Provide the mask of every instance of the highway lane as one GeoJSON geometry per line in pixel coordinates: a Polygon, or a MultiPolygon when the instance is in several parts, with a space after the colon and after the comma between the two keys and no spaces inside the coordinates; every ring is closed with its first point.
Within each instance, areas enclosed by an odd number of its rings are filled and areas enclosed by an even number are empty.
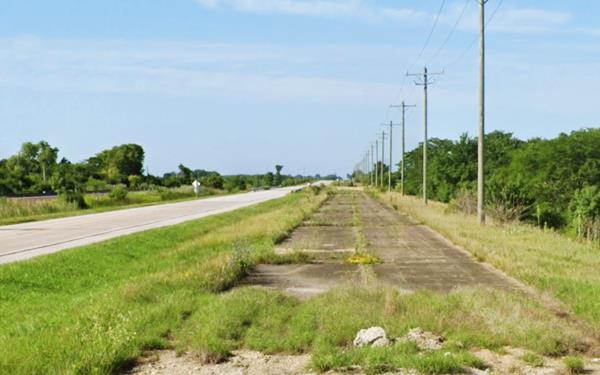
{"type": "Polygon", "coordinates": [[[28,223],[0,226],[0,264],[5,264],[67,249],[81,246],[136,232],[177,224],[183,222],[230,211],[282,197],[299,187],[290,187],[203,199],[135,208],[28,223]]]}

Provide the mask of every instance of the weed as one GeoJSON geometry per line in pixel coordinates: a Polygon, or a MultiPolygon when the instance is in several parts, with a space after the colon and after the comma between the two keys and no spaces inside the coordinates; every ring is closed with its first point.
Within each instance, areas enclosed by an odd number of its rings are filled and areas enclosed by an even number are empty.
{"type": "Polygon", "coordinates": [[[524,362],[533,367],[543,367],[545,362],[543,357],[535,353],[527,352],[529,353],[524,354],[521,358],[524,362]]]}
{"type": "Polygon", "coordinates": [[[373,255],[361,253],[362,254],[357,254],[353,255],[346,259],[346,262],[352,264],[360,265],[371,264],[376,264],[381,262],[379,258],[373,255]]]}
{"type": "Polygon", "coordinates": [[[579,356],[568,356],[563,358],[563,361],[567,369],[570,374],[580,374],[585,372],[585,363],[583,358],[579,356]]]}

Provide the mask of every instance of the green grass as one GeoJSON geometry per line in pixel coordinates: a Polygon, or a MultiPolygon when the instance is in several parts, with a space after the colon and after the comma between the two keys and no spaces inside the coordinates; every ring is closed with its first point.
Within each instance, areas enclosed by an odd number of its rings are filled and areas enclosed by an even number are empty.
{"type": "Polygon", "coordinates": [[[192,349],[207,361],[219,361],[227,357],[231,351],[240,348],[248,348],[269,353],[312,353],[312,367],[318,371],[349,368],[358,365],[370,373],[390,371],[400,367],[415,369],[425,373],[455,373],[467,366],[484,367],[482,363],[469,353],[469,349],[480,348],[499,350],[506,346],[520,347],[543,355],[561,355],[580,345],[580,335],[571,327],[536,302],[526,297],[495,290],[479,289],[465,289],[448,295],[429,292],[402,294],[390,288],[353,286],[345,288],[339,288],[305,302],[278,293],[251,287],[237,289],[206,301],[204,305],[198,308],[175,334],[179,339],[180,350],[192,349]],[[443,335],[446,339],[443,350],[436,352],[423,352],[412,344],[398,344],[385,348],[353,348],[352,343],[357,331],[372,326],[383,326],[391,337],[400,337],[416,326],[443,335]]]}
{"type": "Polygon", "coordinates": [[[564,303],[572,312],[592,327],[592,334],[598,336],[600,331],[600,258],[600,249],[596,245],[577,241],[561,234],[518,223],[502,224],[490,222],[484,227],[478,225],[475,217],[446,211],[447,205],[432,201],[426,208],[419,199],[412,197],[402,197],[397,193],[379,195],[382,199],[396,206],[401,211],[436,230],[453,242],[471,252],[476,259],[486,262],[544,293],[548,293],[564,303]]]}
{"type": "Polygon", "coordinates": [[[563,359],[563,360],[568,372],[571,374],[578,374],[585,373],[585,362],[583,358],[579,356],[568,356],[563,359]]]}
{"type": "Polygon", "coordinates": [[[174,347],[181,351],[193,351],[207,362],[223,360],[235,349],[248,348],[270,353],[312,353],[311,367],[317,372],[361,366],[367,373],[379,373],[402,367],[433,374],[459,372],[464,366],[485,367],[469,351],[476,348],[500,350],[505,346],[519,347],[540,355],[563,355],[576,352],[583,345],[581,332],[531,298],[502,291],[473,288],[446,294],[427,292],[405,294],[376,284],[344,286],[304,302],[278,292],[256,287],[232,288],[256,262],[276,263],[303,262],[309,260],[299,252],[277,257],[273,252],[275,243],[286,236],[325,201],[327,193],[301,192],[248,208],[171,227],[158,229],[0,267],[0,373],[21,374],[106,374],[117,373],[132,365],[144,350],[174,347]],[[425,352],[410,344],[398,344],[385,348],[353,348],[352,341],[357,331],[375,325],[384,327],[391,337],[401,337],[413,328],[419,327],[443,336],[446,340],[441,352],[425,352]]]}
{"type": "Polygon", "coordinates": [[[297,192],[283,198],[233,212],[175,226],[136,234],[23,262],[0,266],[0,373],[23,374],[86,373],[109,374],[125,367],[145,349],[167,347],[173,339],[173,334],[190,314],[216,298],[215,294],[234,285],[248,267],[258,258],[273,251],[274,241],[289,232],[320,204],[323,196],[297,192]]]}
{"type": "Polygon", "coordinates": [[[533,367],[543,367],[545,363],[544,358],[538,354],[529,352],[525,354],[524,354],[521,359],[526,363],[529,365],[533,367]]]}
{"type": "MultiPolygon", "coordinates": [[[[193,193],[179,189],[165,189],[160,191],[130,192],[124,200],[113,199],[105,195],[96,195],[90,194],[85,196],[85,201],[89,208],[83,209],[78,208],[76,204],[66,202],[60,198],[54,199],[24,200],[13,200],[0,197],[0,225],[5,225],[45,220],[64,217],[103,212],[127,208],[139,207],[169,202],[174,202],[197,199],[193,193]]],[[[201,197],[208,197],[225,194],[223,191],[204,189],[201,197]]]]}

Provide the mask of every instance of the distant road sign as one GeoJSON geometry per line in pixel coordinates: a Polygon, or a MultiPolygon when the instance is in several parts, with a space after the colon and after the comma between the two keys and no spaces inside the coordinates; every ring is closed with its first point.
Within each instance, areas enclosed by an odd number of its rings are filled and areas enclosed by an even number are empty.
{"type": "Polygon", "coordinates": [[[199,194],[200,192],[201,185],[199,181],[198,180],[194,180],[192,184],[192,185],[194,189],[195,194],[199,194]]]}

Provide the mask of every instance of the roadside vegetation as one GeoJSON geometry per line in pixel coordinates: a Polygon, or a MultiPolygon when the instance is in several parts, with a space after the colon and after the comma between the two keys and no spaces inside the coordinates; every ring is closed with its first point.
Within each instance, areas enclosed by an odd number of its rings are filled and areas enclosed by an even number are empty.
{"type": "Polygon", "coordinates": [[[145,350],[170,348],[196,353],[206,363],[226,359],[234,349],[247,348],[269,353],[312,353],[311,369],[319,372],[360,366],[368,373],[381,373],[401,367],[431,374],[454,373],[466,367],[486,367],[469,352],[476,347],[500,350],[506,345],[523,348],[536,355],[576,356],[587,348],[584,334],[534,300],[514,293],[476,288],[464,289],[448,294],[425,292],[408,294],[374,283],[342,286],[306,302],[261,287],[243,286],[234,288],[254,264],[300,262],[310,260],[297,253],[284,258],[274,255],[274,246],[311,215],[331,194],[313,186],[280,199],[248,208],[171,227],[158,229],[0,267],[0,373],[23,374],[105,374],[118,373],[134,365],[145,350]],[[422,350],[412,343],[398,343],[382,348],[354,348],[352,342],[358,330],[376,325],[384,327],[391,337],[400,337],[413,328],[419,327],[443,336],[445,340],[441,351],[422,350]]]}
{"type": "MultiPolygon", "coordinates": [[[[600,128],[591,128],[560,135],[553,139],[542,139],[536,138],[526,141],[519,140],[510,133],[496,131],[486,135],[486,204],[489,215],[500,221],[521,221],[543,228],[551,228],[581,239],[600,242],[600,128]]],[[[464,134],[457,140],[433,138],[428,141],[428,190],[430,199],[451,204],[457,209],[468,213],[475,210],[477,170],[477,139],[464,134]]],[[[406,179],[405,190],[406,194],[419,196],[422,192],[422,145],[406,153],[405,172],[406,179]]],[[[393,186],[399,191],[400,175],[399,168],[393,168],[397,171],[392,174],[393,186]]],[[[354,177],[358,181],[367,182],[369,176],[357,172],[354,177]]],[[[390,170],[387,165],[383,167],[386,173],[390,170]]]]}
{"type": "Polygon", "coordinates": [[[23,374],[71,373],[78,374],[109,374],[127,366],[146,349],[168,347],[185,320],[217,297],[217,293],[232,287],[256,260],[273,252],[273,244],[301,222],[326,198],[326,194],[315,192],[294,193],[283,198],[233,212],[175,226],[149,231],[43,257],[0,267],[0,373],[23,374]]]}
{"type": "Polygon", "coordinates": [[[68,201],[62,197],[46,199],[18,199],[0,198],[0,225],[3,225],[43,220],[89,213],[95,213],[125,208],[129,208],[168,202],[172,202],[226,194],[225,191],[213,189],[203,189],[197,196],[191,188],[158,188],[147,191],[128,192],[124,189],[116,189],[122,192],[117,195],[111,194],[84,194],[85,209],[81,208],[77,203],[68,201]]]}
{"type": "Polygon", "coordinates": [[[485,227],[479,226],[474,216],[452,210],[446,203],[430,202],[428,206],[424,206],[419,198],[411,197],[402,197],[399,193],[383,194],[380,197],[402,212],[427,225],[436,230],[456,244],[471,252],[476,259],[486,262],[527,284],[562,301],[572,313],[585,321],[594,331],[597,337],[600,332],[600,275],[600,252],[597,243],[579,241],[552,230],[516,222],[504,223],[490,219],[485,227]]]}
{"type": "Polygon", "coordinates": [[[24,143],[18,153],[6,159],[0,160],[0,225],[59,217],[77,214],[102,211],[122,207],[157,203],[220,194],[242,192],[284,186],[292,186],[320,179],[320,176],[311,177],[282,175],[283,165],[275,165],[275,172],[255,175],[240,175],[222,176],[217,172],[198,169],[194,170],[180,163],[177,172],[166,173],[162,176],[151,175],[143,169],[145,154],[144,150],[140,145],[128,144],[117,146],[99,153],[79,163],[73,163],[65,158],[58,160],[59,149],[41,140],[37,143],[24,143]],[[197,179],[201,185],[200,194],[194,194],[191,183],[197,179]]]}

